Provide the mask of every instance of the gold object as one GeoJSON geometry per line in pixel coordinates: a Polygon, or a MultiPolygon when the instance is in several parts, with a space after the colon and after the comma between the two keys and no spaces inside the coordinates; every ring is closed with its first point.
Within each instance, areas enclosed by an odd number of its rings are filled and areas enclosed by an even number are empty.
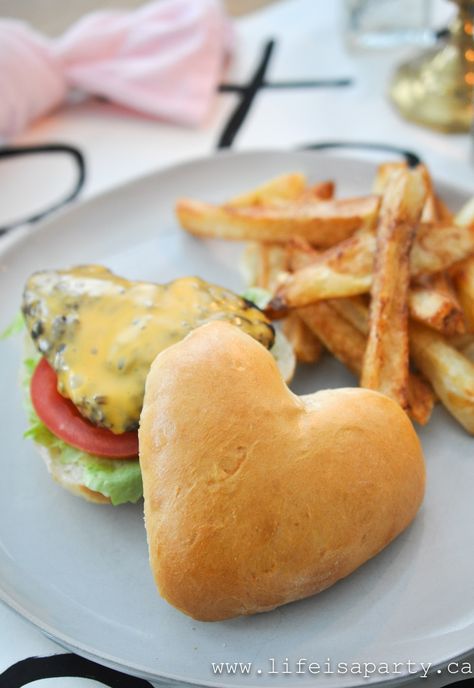
{"type": "Polygon", "coordinates": [[[469,131],[473,122],[474,70],[474,0],[453,0],[459,5],[459,13],[450,27],[448,36],[442,47],[429,50],[418,57],[401,65],[395,74],[390,91],[391,99],[403,116],[412,121],[446,132],[462,132],[469,131]]]}

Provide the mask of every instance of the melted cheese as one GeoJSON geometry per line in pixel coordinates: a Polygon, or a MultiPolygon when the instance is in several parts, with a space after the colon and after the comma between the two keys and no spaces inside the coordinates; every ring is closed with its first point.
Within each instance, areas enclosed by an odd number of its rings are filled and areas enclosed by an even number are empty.
{"type": "Polygon", "coordinates": [[[264,314],[233,293],[194,277],[186,277],[164,285],[141,282],[131,282],[115,275],[101,266],[89,265],[63,271],[42,271],[31,276],[24,291],[23,312],[31,335],[37,347],[58,373],[58,390],[74,402],[83,415],[96,424],[118,433],[137,428],[143,401],[145,380],[151,364],[160,351],[184,338],[192,329],[215,319],[230,321],[269,348],[273,342],[273,331],[264,314]]]}

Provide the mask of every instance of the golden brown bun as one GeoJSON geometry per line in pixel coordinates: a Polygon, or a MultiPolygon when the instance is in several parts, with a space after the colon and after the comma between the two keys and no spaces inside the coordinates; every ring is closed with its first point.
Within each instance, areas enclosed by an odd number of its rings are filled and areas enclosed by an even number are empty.
{"type": "Polygon", "coordinates": [[[91,502],[102,504],[111,504],[111,500],[101,493],[91,490],[83,485],[81,481],[81,471],[71,470],[69,466],[61,462],[60,457],[60,451],[54,448],[49,448],[36,444],[36,446],[46,465],[49,472],[54,480],[65,489],[77,496],[81,497],[91,502]]]}
{"type": "Polygon", "coordinates": [[[139,433],[140,455],[145,501],[145,518],[152,571],[162,596],[179,609],[199,620],[217,620],[264,611],[321,591],[355,570],[394,539],[413,519],[423,499],[425,476],[424,462],[419,440],[407,416],[393,400],[366,389],[329,390],[299,398],[290,392],[282,380],[272,356],[261,345],[232,325],[216,322],[203,326],[157,356],[148,377],[139,433]]]}

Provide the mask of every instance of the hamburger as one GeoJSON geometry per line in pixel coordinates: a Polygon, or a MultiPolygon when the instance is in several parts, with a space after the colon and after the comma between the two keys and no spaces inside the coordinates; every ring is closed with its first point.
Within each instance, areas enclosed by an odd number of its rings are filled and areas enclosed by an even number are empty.
{"type": "Polygon", "coordinates": [[[145,381],[152,362],[160,351],[182,340],[189,332],[208,322],[226,321],[243,330],[266,348],[278,352],[290,376],[294,362],[287,346],[275,346],[275,331],[263,313],[252,303],[228,290],[195,277],[184,277],[162,285],[148,282],[130,281],[99,265],[86,265],[64,270],[47,270],[34,273],[28,280],[23,293],[22,312],[28,332],[22,382],[28,390],[29,427],[25,434],[36,443],[52,477],[66,489],[92,502],[118,504],[138,501],[142,495],[142,484],[138,456],[138,425],[144,397],[145,381]]]}

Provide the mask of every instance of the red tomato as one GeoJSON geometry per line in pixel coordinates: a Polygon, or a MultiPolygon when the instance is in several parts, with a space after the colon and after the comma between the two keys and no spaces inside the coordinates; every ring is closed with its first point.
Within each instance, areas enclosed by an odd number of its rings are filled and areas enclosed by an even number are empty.
{"type": "Polygon", "coordinates": [[[104,457],[121,459],[128,458],[136,458],[138,454],[138,435],[137,431],[115,434],[108,429],[95,426],[80,414],[77,408],[72,402],[61,395],[57,389],[57,375],[46,359],[42,358],[35,370],[32,377],[30,390],[32,403],[36,413],[47,428],[58,437],[74,447],[89,453],[104,457]]]}

